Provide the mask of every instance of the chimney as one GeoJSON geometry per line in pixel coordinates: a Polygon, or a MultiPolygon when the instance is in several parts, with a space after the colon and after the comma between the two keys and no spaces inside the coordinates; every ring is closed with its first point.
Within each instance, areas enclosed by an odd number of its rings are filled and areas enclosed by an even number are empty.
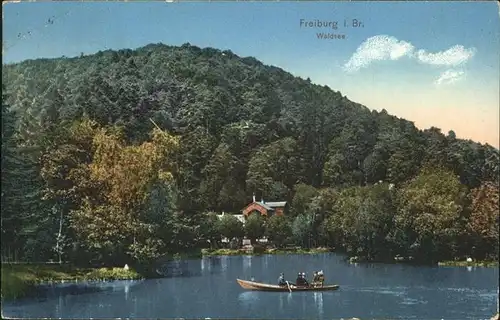
{"type": "Polygon", "coordinates": [[[253,202],[256,202],[255,193],[253,193],[253,202]]]}

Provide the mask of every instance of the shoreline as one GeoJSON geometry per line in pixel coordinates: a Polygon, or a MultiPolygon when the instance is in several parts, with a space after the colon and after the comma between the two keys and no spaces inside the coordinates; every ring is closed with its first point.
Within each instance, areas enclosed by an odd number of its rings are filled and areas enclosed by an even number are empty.
{"type": "Polygon", "coordinates": [[[267,248],[255,247],[253,250],[249,249],[201,249],[201,256],[226,256],[249,255],[254,255],[256,256],[269,254],[270,255],[297,254],[312,254],[329,253],[334,252],[334,248],[329,248],[323,247],[307,249],[299,248],[268,249],[267,248]]]}
{"type": "MultiPolygon", "coordinates": [[[[49,284],[91,282],[105,282],[121,280],[139,280],[156,278],[150,274],[140,273],[131,268],[127,270],[122,267],[94,268],[90,267],[78,267],[67,264],[46,264],[12,263],[2,262],[1,279],[2,284],[1,299],[14,300],[26,296],[30,289],[39,285],[49,284]]],[[[306,249],[299,248],[269,249],[262,247],[254,247],[253,250],[245,249],[203,249],[199,251],[171,254],[166,257],[165,262],[186,259],[200,259],[204,257],[229,256],[249,256],[300,254],[318,254],[335,252],[333,248],[325,248],[325,247],[306,249]]],[[[435,263],[428,263],[424,265],[446,267],[499,267],[499,261],[443,261],[435,263]]],[[[368,264],[372,263],[422,265],[418,261],[397,259],[386,261],[372,261],[357,257],[350,257],[346,255],[346,261],[352,264],[368,264]]]]}
{"type": "Polygon", "coordinates": [[[470,262],[466,261],[440,261],[439,263],[438,261],[438,266],[457,267],[499,267],[499,261],[474,261],[470,262]]]}
{"type": "Polygon", "coordinates": [[[29,264],[17,263],[15,264],[2,262],[1,277],[2,286],[1,291],[1,299],[12,300],[18,299],[24,297],[28,294],[29,290],[39,285],[66,283],[91,282],[101,282],[119,280],[138,280],[145,279],[145,276],[130,268],[128,270],[118,267],[100,268],[82,267],[78,267],[67,264],[29,264]]]}

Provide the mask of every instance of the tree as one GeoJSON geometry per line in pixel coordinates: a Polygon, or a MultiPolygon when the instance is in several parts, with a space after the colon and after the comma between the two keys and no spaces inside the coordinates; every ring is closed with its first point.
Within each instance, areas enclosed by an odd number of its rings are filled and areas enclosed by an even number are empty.
{"type": "Polygon", "coordinates": [[[1,202],[2,208],[1,222],[3,259],[7,256],[16,260],[27,259],[35,259],[42,260],[52,258],[53,230],[50,226],[50,216],[42,201],[41,184],[39,177],[39,166],[37,162],[39,147],[29,139],[33,136],[20,131],[16,125],[21,122],[17,115],[7,103],[8,97],[5,93],[5,89],[3,85],[2,90],[2,143],[1,158],[2,172],[1,176],[2,182],[1,202]]]}
{"type": "Polygon", "coordinates": [[[247,190],[253,190],[257,193],[265,194],[266,198],[277,199],[288,199],[292,188],[301,177],[301,170],[298,156],[297,143],[293,138],[284,138],[259,149],[250,159],[249,164],[246,182],[247,186],[247,190]]]}
{"type": "Polygon", "coordinates": [[[266,224],[266,230],[265,234],[269,240],[273,243],[279,248],[283,247],[286,243],[292,236],[292,229],[287,217],[283,215],[273,215],[267,219],[266,224]]]}
{"type": "Polygon", "coordinates": [[[245,232],[244,233],[243,223],[238,220],[234,215],[229,214],[225,214],[221,219],[220,224],[220,231],[222,235],[223,236],[230,240],[230,241],[236,238],[241,238],[243,237],[245,232]]]}
{"type": "Polygon", "coordinates": [[[465,188],[453,173],[441,168],[424,168],[416,178],[405,185],[398,193],[398,210],[395,220],[395,231],[400,235],[396,245],[402,246],[403,250],[414,254],[416,259],[435,261],[439,259],[451,258],[455,253],[463,228],[463,220],[462,216],[465,197],[465,188]]]}
{"type": "Polygon", "coordinates": [[[306,213],[308,205],[311,201],[318,193],[317,189],[309,185],[303,184],[299,184],[294,187],[295,194],[292,201],[290,209],[291,213],[295,216],[306,213]]]}
{"type": "Polygon", "coordinates": [[[151,134],[151,140],[136,146],[125,146],[119,128],[104,129],[100,128],[93,138],[93,148],[95,152],[89,165],[89,177],[79,176],[80,184],[87,179],[100,188],[98,192],[94,192],[86,197],[81,207],[71,212],[72,227],[88,249],[99,254],[99,260],[109,259],[115,262],[127,260],[127,256],[137,261],[150,261],[165,253],[169,239],[162,236],[162,232],[176,230],[178,219],[172,216],[174,207],[172,202],[165,204],[169,194],[173,179],[171,171],[173,166],[172,155],[176,153],[177,139],[155,128],[151,134]]]}
{"type": "Polygon", "coordinates": [[[303,247],[308,248],[310,247],[311,238],[313,230],[313,222],[310,215],[299,214],[294,220],[292,226],[292,232],[293,238],[295,242],[303,247]]]}
{"type": "Polygon", "coordinates": [[[6,104],[7,98],[4,85],[2,85],[2,129],[1,164],[2,168],[1,177],[2,186],[1,199],[2,210],[1,221],[2,238],[6,242],[2,241],[2,253],[10,250],[18,242],[17,235],[20,229],[20,219],[15,213],[19,209],[17,205],[20,199],[17,191],[19,187],[16,183],[16,169],[18,162],[16,158],[15,125],[16,118],[15,113],[11,110],[10,106],[6,104]]]}
{"type": "Polygon", "coordinates": [[[178,47],[151,44],[135,50],[108,51],[72,59],[40,59],[5,65],[3,69],[2,136],[2,212],[3,252],[8,248],[33,260],[58,258],[85,262],[102,254],[112,263],[114,256],[126,259],[151,259],[159,254],[197,246],[202,237],[200,213],[209,210],[235,212],[243,207],[254,192],[268,200],[285,200],[291,203],[291,215],[303,214],[308,223],[295,226],[295,232],[309,235],[296,241],[305,245],[328,242],[339,247],[354,246],[377,256],[386,228],[376,220],[383,216],[380,207],[391,203],[371,197],[372,189],[361,189],[338,196],[347,188],[373,185],[380,181],[396,184],[397,223],[387,237],[391,249],[403,253],[458,255],[471,252],[466,247],[478,241],[477,222],[466,228],[467,220],[483,220],[469,208],[441,225],[441,219],[427,219],[426,215],[442,217],[438,212],[451,212],[451,197],[444,195],[445,191],[421,192],[435,202],[427,206],[416,194],[429,188],[411,184],[423,166],[442,166],[441,171],[452,171],[462,185],[475,190],[484,182],[499,183],[500,155],[497,148],[458,138],[452,131],[445,137],[437,127],[421,131],[410,121],[370,109],[325,86],[319,86],[250,57],[244,58],[212,48],[203,49],[189,45],[178,47]],[[157,150],[164,142],[152,141],[150,119],[178,142],[168,147],[168,156],[157,150]],[[121,221],[134,224],[133,231],[117,225],[121,221]],[[353,209],[356,213],[338,212],[339,206],[353,209]],[[450,234],[427,232],[441,228],[450,234]],[[120,232],[133,232],[120,241],[120,232]],[[87,229],[80,235],[73,227],[87,229]],[[107,241],[114,243],[107,248],[101,246],[107,241]],[[95,238],[84,236],[95,231],[95,238]],[[170,179],[159,178],[164,172],[170,179]]]}
{"type": "Polygon", "coordinates": [[[263,236],[264,236],[265,232],[264,220],[260,213],[253,213],[248,216],[244,226],[245,235],[251,240],[251,243],[255,243],[255,241],[263,236]]]}
{"type": "Polygon", "coordinates": [[[494,259],[498,259],[499,225],[499,189],[498,185],[491,182],[484,182],[481,186],[471,191],[468,195],[470,202],[469,208],[470,214],[467,225],[467,228],[471,236],[474,247],[473,254],[476,259],[484,259],[488,257],[494,259]]]}
{"type": "Polygon", "coordinates": [[[337,217],[330,222],[339,224],[331,226],[332,233],[340,231],[343,236],[343,245],[348,251],[368,259],[384,258],[388,256],[389,247],[386,238],[392,228],[392,219],[395,211],[393,207],[391,190],[388,184],[384,183],[365,187],[355,187],[342,191],[339,195],[336,204],[336,211],[337,217]]]}
{"type": "Polygon", "coordinates": [[[200,231],[201,235],[200,235],[202,239],[208,241],[210,244],[210,248],[217,247],[221,240],[221,232],[220,221],[216,213],[210,211],[209,213],[202,215],[202,220],[200,224],[200,231]]]}

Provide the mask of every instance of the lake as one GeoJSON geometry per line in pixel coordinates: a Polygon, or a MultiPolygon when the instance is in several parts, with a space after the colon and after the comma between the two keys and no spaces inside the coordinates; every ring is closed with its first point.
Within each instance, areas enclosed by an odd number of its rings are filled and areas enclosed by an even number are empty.
{"type": "Polygon", "coordinates": [[[119,317],[160,318],[293,318],[326,319],[351,317],[368,318],[431,319],[489,319],[497,310],[498,268],[413,266],[401,264],[351,264],[345,261],[341,255],[329,253],[314,255],[274,255],[252,256],[208,257],[195,260],[185,260],[172,262],[162,268],[166,278],[137,281],[122,281],[98,283],[48,285],[40,287],[33,297],[2,304],[3,316],[27,318],[115,318],[119,317]],[[281,293],[244,291],[236,282],[237,277],[276,284],[280,272],[284,272],[287,280],[295,281],[297,271],[305,271],[309,280],[313,271],[323,269],[327,283],[340,284],[340,290],[320,293],[308,292],[281,293]]]}

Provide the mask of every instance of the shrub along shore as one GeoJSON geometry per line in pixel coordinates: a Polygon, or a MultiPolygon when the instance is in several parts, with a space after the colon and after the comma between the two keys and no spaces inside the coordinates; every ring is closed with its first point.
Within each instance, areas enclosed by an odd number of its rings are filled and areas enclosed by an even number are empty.
{"type": "Polygon", "coordinates": [[[275,254],[315,254],[322,253],[333,252],[333,249],[329,248],[321,247],[317,248],[305,249],[299,247],[293,248],[268,248],[256,246],[251,249],[246,249],[242,248],[238,249],[202,249],[202,256],[222,256],[245,255],[252,255],[275,254]]]}
{"type": "MultiPolygon", "coordinates": [[[[46,283],[55,283],[93,281],[136,280],[155,277],[154,275],[143,272],[138,272],[132,268],[126,269],[122,267],[95,268],[87,267],[78,267],[68,264],[16,264],[2,263],[1,276],[2,287],[1,291],[2,299],[16,299],[24,297],[34,286],[46,283]]],[[[207,256],[263,255],[266,254],[315,254],[333,252],[335,249],[323,247],[308,249],[298,248],[283,248],[279,249],[256,246],[253,250],[245,249],[203,249],[200,251],[174,254],[169,256],[167,260],[192,259],[207,256]]],[[[469,267],[499,267],[498,261],[443,261],[438,263],[439,266],[469,267]]],[[[353,259],[351,257],[347,259],[353,263],[362,263],[379,262],[360,259],[353,259]]],[[[385,262],[401,263],[414,263],[414,261],[393,260],[385,262]]]]}
{"type": "Polygon", "coordinates": [[[33,287],[40,284],[49,283],[75,282],[82,281],[100,281],[123,280],[132,280],[144,278],[141,274],[132,269],[116,268],[81,268],[65,264],[16,264],[2,263],[1,272],[1,295],[2,299],[15,299],[24,297],[33,287]]]}

